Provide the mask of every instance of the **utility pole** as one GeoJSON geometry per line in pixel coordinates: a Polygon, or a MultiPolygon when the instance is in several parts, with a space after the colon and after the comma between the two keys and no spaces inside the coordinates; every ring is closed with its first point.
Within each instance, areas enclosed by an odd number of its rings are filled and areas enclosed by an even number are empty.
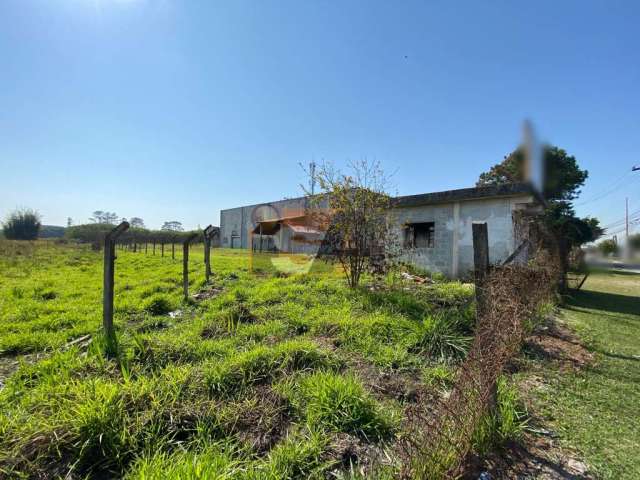
{"type": "Polygon", "coordinates": [[[628,197],[626,197],[625,200],[625,239],[624,256],[625,260],[628,260],[630,256],[629,234],[629,230],[628,207],[628,197]]]}
{"type": "Polygon", "coordinates": [[[629,239],[629,229],[628,206],[628,196],[625,199],[625,241],[623,253],[624,259],[627,260],[629,259],[631,254],[630,250],[629,239]]]}

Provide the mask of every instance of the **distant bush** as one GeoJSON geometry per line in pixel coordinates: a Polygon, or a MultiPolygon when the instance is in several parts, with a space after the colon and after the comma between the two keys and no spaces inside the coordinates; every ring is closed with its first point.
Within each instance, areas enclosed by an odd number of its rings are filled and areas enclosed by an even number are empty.
{"type": "Polygon", "coordinates": [[[38,212],[30,209],[19,209],[10,214],[6,221],[3,224],[3,233],[6,238],[12,240],[33,240],[37,239],[41,226],[41,218],[38,212]]]}
{"type": "Polygon", "coordinates": [[[64,237],[65,231],[65,227],[52,225],[42,225],[39,234],[39,238],[60,238],[64,237]]]}
{"type": "Polygon", "coordinates": [[[612,239],[608,239],[600,242],[597,246],[601,253],[605,255],[617,255],[619,250],[616,242],[612,239]]]}
{"type": "Polygon", "coordinates": [[[79,225],[68,227],[65,232],[65,236],[70,239],[85,243],[92,243],[101,244],[103,241],[107,233],[112,230],[115,226],[110,224],[93,223],[89,224],[79,225]]]}

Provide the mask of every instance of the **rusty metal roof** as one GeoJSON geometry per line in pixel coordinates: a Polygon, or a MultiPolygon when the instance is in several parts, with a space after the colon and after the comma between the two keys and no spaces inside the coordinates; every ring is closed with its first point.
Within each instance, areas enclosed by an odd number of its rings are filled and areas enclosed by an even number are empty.
{"type": "Polygon", "coordinates": [[[254,234],[273,235],[278,232],[283,225],[298,233],[321,234],[324,232],[304,224],[309,218],[305,215],[299,215],[297,216],[291,216],[259,221],[252,231],[254,234]]]}

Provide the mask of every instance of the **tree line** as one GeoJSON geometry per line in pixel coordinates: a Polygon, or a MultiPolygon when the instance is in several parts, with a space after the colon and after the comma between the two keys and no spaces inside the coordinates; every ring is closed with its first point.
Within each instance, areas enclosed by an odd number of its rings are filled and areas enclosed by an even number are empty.
{"type": "Polygon", "coordinates": [[[89,223],[74,225],[71,218],[67,218],[67,227],[42,226],[42,217],[37,211],[27,208],[21,208],[12,212],[2,224],[2,232],[5,238],[12,240],[34,240],[40,237],[45,229],[58,228],[64,232],[64,237],[70,240],[97,245],[101,244],[106,234],[122,221],[129,221],[130,229],[121,237],[121,241],[125,243],[135,242],[140,243],[179,243],[189,236],[193,232],[185,231],[181,222],[174,220],[164,222],[160,230],[155,230],[146,228],[144,221],[141,217],[132,217],[128,220],[120,217],[114,212],[95,210],[89,219],[89,223]]]}
{"type": "MultiPolygon", "coordinates": [[[[181,243],[195,231],[183,231],[165,229],[155,230],[131,226],[128,230],[121,235],[118,240],[121,243],[129,243],[138,244],[153,243],[162,244],[181,243]]],[[[106,223],[88,223],[90,224],[76,225],[67,228],[65,234],[67,239],[85,243],[90,243],[96,247],[102,245],[105,235],[114,228],[114,224],[106,223]]],[[[198,230],[197,233],[202,234],[198,230]]]]}

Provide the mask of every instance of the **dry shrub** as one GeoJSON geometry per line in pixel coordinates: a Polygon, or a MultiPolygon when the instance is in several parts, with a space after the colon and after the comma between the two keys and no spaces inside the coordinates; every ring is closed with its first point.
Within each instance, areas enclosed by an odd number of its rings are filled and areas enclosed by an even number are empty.
{"type": "Polygon", "coordinates": [[[535,315],[537,308],[553,294],[553,287],[557,272],[551,257],[541,254],[524,266],[511,265],[494,268],[487,278],[482,288],[484,302],[479,308],[479,315],[474,340],[468,355],[458,371],[451,393],[436,406],[435,413],[419,409],[410,412],[412,419],[409,423],[415,425],[416,429],[405,443],[412,462],[405,473],[408,477],[429,479],[450,478],[461,474],[465,460],[472,449],[473,436],[484,416],[495,407],[497,380],[508,362],[520,349],[523,340],[528,319],[535,315]]]}

